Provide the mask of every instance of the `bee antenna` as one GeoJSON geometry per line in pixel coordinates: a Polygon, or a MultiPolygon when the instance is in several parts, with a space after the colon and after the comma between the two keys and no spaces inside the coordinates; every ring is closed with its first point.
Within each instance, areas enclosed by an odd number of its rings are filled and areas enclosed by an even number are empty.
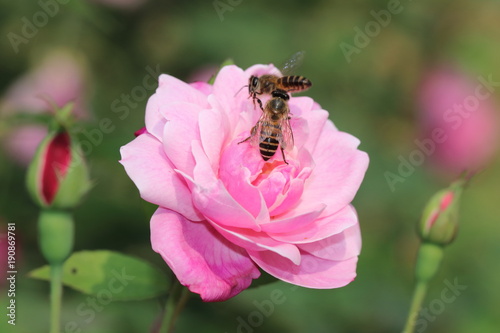
{"type": "Polygon", "coordinates": [[[233,97],[237,97],[235,96],[244,88],[249,86],[247,85],[242,86],[238,91],[237,91],[233,97]]]}

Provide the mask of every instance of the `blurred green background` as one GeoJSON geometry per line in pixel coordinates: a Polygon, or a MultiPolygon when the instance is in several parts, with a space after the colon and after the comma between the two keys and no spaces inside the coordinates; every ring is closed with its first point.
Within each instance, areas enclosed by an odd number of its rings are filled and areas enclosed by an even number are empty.
{"type": "MultiPolygon", "coordinates": [[[[333,290],[309,290],[278,282],[247,290],[225,303],[203,303],[194,295],[179,319],[177,332],[400,332],[405,322],[413,285],[413,266],[418,240],[414,230],[424,204],[433,193],[449,183],[422,165],[391,191],[384,175],[386,171],[397,173],[400,155],[407,157],[415,147],[414,140],[418,135],[415,95],[423,72],[436,63],[456,63],[474,78],[481,75],[500,79],[500,1],[259,1],[143,1],[122,7],[118,1],[54,1],[53,16],[38,17],[39,27],[34,35],[13,46],[11,31],[21,37],[23,25],[44,8],[36,1],[1,1],[0,6],[0,90],[3,96],[17,78],[29,71],[49,52],[60,48],[77,55],[85,71],[85,102],[88,115],[80,126],[88,131],[98,128],[100,119],[109,118],[115,126],[87,156],[95,186],[75,213],[76,233],[75,249],[111,249],[146,259],[167,271],[168,267],[149,246],[149,218],[154,208],[141,200],[135,187],[119,163],[119,148],[133,139],[133,132],[143,126],[146,97],[136,97],[128,115],[122,119],[112,108],[113,102],[142,85],[150,67],[188,81],[201,70],[214,71],[227,57],[243,68],[259,63],[283,64],[295,51],[304,50],[307,56],[296,73],[311,79],[315,85],[305,95],[312,97],[327,111],[337,127],[360,138],[360,148],[370,155],[370,166],[355,200],[363,235],[363,247],[356,280],[345,288],[333,290]],[[356,26],[362,30],[374,19],[370,11],[386,10],[391,3],[403,8],[365,44],[347,58],[342,49],[342,42],[355,46],[356,26]],[[283,293],[283,302],[264,315],[257,308],[277,290],[283,293]]],[[[475,177],[462,198],[459,238],[446,250],[442,268],[433,282],[424,305],[432,315],[420,332],[497,332],[500,325],[500,207],[498,203],[500,172],[495,158],[486,170],[475,177]],[[456,279],[467,287],[450,303],[440,302],[443,290],[456,279]]],[[[36,220],[38,211],[24,188],[25,167],[16,164],[2,147],[0,153],[0,224],[15,222],[18,241],[17,322],[15,327],[6,324],[5,309],[1,313],[0,332],[44,332],[48,330],[48,283],[25,278],[26,272],[45,264],[37,248],[36,220]]],[[[63,316],[65,322],[73,320],[80,324],[81,332],[148,332],[163,305],[159,301],[113,302],[96,311],[94,319],[79,316],[76,310],[88,297],[66,288],[63,316]]],[[[0,140],[6,141],[12,125],[1,117],[0,140]]],[[[0,298],[3,310],[7,292],[1,291],[0,298]]],[[[498,91],[492,99],[498,106],[498,91]]]]}

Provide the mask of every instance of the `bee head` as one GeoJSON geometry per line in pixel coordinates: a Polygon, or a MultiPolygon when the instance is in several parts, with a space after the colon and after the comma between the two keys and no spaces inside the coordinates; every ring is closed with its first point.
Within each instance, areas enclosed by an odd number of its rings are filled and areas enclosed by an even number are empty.
{"type": "Polygon", "coordinates": [[[253,93],[253,92],[257,91],[257,90],[259,83],[259,78],[256,76],[254,76],[252,75],[249,80],[249,86],[248,84],[249,89],[249,93],[253,93]]]}

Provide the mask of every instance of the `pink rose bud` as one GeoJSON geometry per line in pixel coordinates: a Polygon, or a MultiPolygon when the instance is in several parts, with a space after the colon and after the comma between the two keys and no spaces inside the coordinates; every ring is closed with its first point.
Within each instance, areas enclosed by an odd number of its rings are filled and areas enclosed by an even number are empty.
{"type": "Polygon", "coordinates": [[[450,185],[450,187],[439,191],[430,199],[424,211],[418,230],[423,241],[433,243],[439,245],[446,245],[452,242],[456,236],[458,229],[458,213],[460,196],[463,190],[464,184],[464,180],[460,180],[450,185]]]}
{"type": "MultiPolygon", "coordinates": [[[[28,190],[36,202],[43,207],[66,208],[71,208],[75,206],[90,187],[89,177],[87,167],[82,158],[82,154],[78,143],[72,138],[65,127],[58,125],[56,129],[50,132],[41,143],[28,170],[27,181],[28,190]]],[[[57,111],[60,118],[68,115],[69,106],[57,111]]]]}

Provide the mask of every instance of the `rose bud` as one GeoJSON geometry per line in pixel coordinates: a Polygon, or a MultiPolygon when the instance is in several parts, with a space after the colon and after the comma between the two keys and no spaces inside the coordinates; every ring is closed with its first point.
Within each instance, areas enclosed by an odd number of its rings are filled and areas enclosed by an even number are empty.
{"type": "Polygon", "coordinates": [[[460,197],[464,187],[464,181],[460,180],[450,185],[450,187],[439,191],[431,198],[424,210],[423,216],[418,227],[419,234],[423,241],[433,243],[439,245],[447,245],[453,241],[458,231],[458,213],[460,197]]]}
{"type": "Polygon", "coordinates": [[[87,167],[82,157],[82,153],[79,145],[70,135],[66,128],[60,126],[55,130],[51,131],[39,146],[32,162],[29,167],[27,177],[27,187],[35,202],[42,207],[61,208],[72,208],[77,204],[90,187],[90,181],[87,167]]]}

